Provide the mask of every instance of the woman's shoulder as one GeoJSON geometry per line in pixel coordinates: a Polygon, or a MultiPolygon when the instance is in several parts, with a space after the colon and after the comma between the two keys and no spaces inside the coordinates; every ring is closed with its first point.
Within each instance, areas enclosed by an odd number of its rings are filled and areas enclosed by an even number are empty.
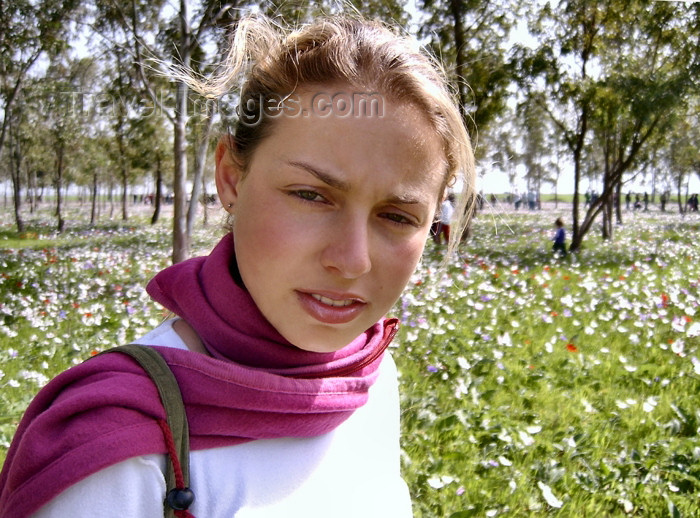
{"type": "Polygon", "coordinates": [[[66,489],[36,512],[31,518],[61,518],[67,516],[75,518],[91,518],[95,516],[106,518],[163,516],[162,496],[165,491],[164,471],[166,459],[165,455],[154,454],[141,456],[128,459],[98,471],[66,489]]]}

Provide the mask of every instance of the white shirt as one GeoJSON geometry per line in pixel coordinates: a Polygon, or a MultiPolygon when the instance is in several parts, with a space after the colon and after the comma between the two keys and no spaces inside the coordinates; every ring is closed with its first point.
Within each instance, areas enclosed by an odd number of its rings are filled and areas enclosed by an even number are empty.
{"type": "Polygon", "coordinates": [[[440,220],[442,224],[446,225],[450,225],[453,216],[454,210],[453,206],[449,200],[444,200],[441,205],[441,213],[440,220]]]}
{"type": "MultiPolygon", "coordinates": [[[[370,389],[368,402],[332,432],[318,437],[259,440],[239,445],[190,452],[190,485],[195,494],[195,501],[190,511],[197,518],[406,518],[412,516],[410,497],[405,483],[400,476],[399,405],[396,366],[387,352],[381,364],[379,378],[370,389]]],[[[34,514],[32,518],[154,518],[163,516],[166,455],[154,454],[129,459],[102,470],[68,488],[34,514]]],[[[168,321],[135,343],[187,348],[168,321]]]]}

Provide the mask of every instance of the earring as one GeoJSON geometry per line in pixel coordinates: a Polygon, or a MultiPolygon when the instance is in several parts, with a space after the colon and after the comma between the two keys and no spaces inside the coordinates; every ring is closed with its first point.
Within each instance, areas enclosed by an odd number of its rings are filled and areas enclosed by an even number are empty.
{"type": "Polygon", "coordinates": [[[233,203],[228,203],[227,208],[229,209],[233,207],[233,203]]]}

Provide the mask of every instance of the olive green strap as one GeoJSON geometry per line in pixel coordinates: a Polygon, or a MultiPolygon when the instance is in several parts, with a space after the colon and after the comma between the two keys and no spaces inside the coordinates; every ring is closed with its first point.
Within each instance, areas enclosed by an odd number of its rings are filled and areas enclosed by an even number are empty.
{"type": "MultiPolygon", "coordinates": [[[[149,375],[157,387],[161,400],[166,412],[167,422],[170,428],[182,470],[185,486],[189,488],[189,432],[185,409],[178,383],[169,367],[162,356],[152,347],[130,344],[110,349],[102,353],[115,352],[120,352],[128,355],[135,359],[149,375]]],[[[166,495],[176,487],[175,475],[172,462],[168,462],[166,474],[166,495]]],[[[173,509],[165,505],[165,517],[173,516],[173,509]]]]}

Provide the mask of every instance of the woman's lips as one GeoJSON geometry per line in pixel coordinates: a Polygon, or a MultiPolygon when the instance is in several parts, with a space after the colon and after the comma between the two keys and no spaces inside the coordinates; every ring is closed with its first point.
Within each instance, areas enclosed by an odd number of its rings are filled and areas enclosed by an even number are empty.
{"type": "Polygon", "coordinates": [[[297,295],[303,309],[312,317],[321,322],[329,324],[341,324],[350,322],[354,319],[363,311],[367,304],[363,300],[356,296],[340,294],[334,295],[310,292],[297,291],[297,295]]]}

